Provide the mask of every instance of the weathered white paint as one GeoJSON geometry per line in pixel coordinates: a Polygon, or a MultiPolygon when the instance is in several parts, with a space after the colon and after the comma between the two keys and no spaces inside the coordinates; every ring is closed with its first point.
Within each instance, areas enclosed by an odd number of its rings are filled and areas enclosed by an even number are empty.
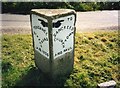
{"type": "Polygon", "coordinates": [[[65,54],[66,53],[71,51],[72,49],[73,51],[74,39],[74,28],[75,24],[74,26],[75,18],[75,16],[73,15],[67,15],[69,16],[59,18],[52,21],[54,22],[51,23],[55,23],[61,20],[65,20],[63,21],[62,21],[60,26],[57,28],[53,27],[53,34],[52,32],[53,36],[53,58],[55,59],[60,56],[65,54]]]}
{"type": "Polygon", "coordinates": [[[44,22],[48,23],[47,20],[41,17],[34,14],[32,14],[32,29],[33,33],[34,43],[35,50],[36,50],[41,54],[47,58],[49,59],[49,44],[48,31],[48,27],[42,27],[44,26],[40,23],[42,22],[37,19],[40,19],[44,21],[44,22]]]}

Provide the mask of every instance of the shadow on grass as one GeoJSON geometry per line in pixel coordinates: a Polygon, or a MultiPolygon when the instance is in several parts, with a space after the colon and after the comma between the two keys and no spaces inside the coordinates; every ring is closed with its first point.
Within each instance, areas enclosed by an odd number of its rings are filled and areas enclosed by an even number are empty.
{"type": "Polygon", "coordinates": [[[63,88],[64,86],[64,84],[67,78],[69,78],[69,76],[68,74],[65,78],[65,76],[60,78],[56,80],[53,80],[44,75],[40,70],[34,67],[35,68],[30,69],[27,74],[28,75],[26,75],[22,78],[21,79],[21,80],[17,82],[14,88],[23,87],[30,87],[34,88],[32,87],[37,88],[51,87],[54,88],[52,87],[57,88],[63,88]]]}

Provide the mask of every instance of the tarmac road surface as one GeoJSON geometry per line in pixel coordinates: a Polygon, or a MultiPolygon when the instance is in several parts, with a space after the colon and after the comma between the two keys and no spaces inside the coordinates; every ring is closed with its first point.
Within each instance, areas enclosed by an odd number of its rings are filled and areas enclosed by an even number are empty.
{"type": "MultiPolygon", "coordinates": [[[[90,32],[102,30],[117,30],[118,28],[118,12],[117,10],[113,10],[111,11],[99,11],[83,12],[77,12],[76,28],[76,31],[79,32],[90,32]]],[[[1,30],[4,33],[31,33],[30,21],[30,17],[29,15],[25,15],[9,14],[0,14],[1,30]]]]}
{"type": "Polygon", "coordinates": [[[78,12],[77,15],[77,20],[76,25],[78,33],[79,32],[88,32],[92,31],[105,30],[117,30],[118,28],[118,11],[114,11],[116,10],[112,11],[98,11],[92,12],[94,11],[90,12],[78,12]]]}

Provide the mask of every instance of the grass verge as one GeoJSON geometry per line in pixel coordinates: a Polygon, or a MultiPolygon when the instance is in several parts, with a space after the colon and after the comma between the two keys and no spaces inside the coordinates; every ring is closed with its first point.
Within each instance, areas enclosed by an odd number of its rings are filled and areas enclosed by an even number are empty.
{"type": "MultiPolygon", "coordinates": [[[[117,88],[120,86],[120,80],[119,82],[120,76],[120,72],[118,68],[118,61],[120,58],[118,54],[118,51],[120,46],[120,42],[118,38],[118,32],[102,32],[100,33],[77,33],[75,37],[76,41],[75,42],[75,50],[74,63],[74,67],[73,71],[69,77],[65,80],[62,86],[64,87],[73,88],[77,87],[78,88],[96,88],[97,84],[103,82],[111,80],[115,80],[117,83],[117,88]]],[[[31,35],[3,35],[2,38],[2,87],[4,88],[8,88],[18,86],[38,86],[43,85],[43,86],[47,84],[49,85],[49,81],[45,80],[43,75],[38,72],[36,66],[35,68],[34,59],[34,55],[32,43],[32,39],[31,35]]]]}

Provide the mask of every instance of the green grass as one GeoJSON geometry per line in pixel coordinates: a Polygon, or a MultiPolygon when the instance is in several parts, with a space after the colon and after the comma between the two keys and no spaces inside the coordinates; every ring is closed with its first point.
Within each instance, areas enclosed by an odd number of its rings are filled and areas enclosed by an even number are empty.
{"type": "Polygon", "coordinates": [[[96,88],[97,84],[103,82],[111,80],[115,80],[117,83],[117,88],[120,86],[120,80],[119,82],[120,76],[120,72],[118,69],[118,61],[120,58],[118,54],[118,51],[120,46],[120,42],[118,39],[118,32],[103,32],[99,33],[77,33],[75,37],[76,41],[75,42],[75,50],[74,63],[74,67],[73,71],[70,76],[63,81],[56,82],[56,84],[51,82],[51,80],[49,83],[49,79],[45,78],[45,76],[39,71],[37,69],[34,63],[34,55],[32,43],[32,39],[31,35],[3,35],[2,38],[2,87],[4,88],[8,88],[18,86],[32,86],[49,85],[50,83],[53,85],[59,84],[65,87],[72,88],[96,88]]]}

